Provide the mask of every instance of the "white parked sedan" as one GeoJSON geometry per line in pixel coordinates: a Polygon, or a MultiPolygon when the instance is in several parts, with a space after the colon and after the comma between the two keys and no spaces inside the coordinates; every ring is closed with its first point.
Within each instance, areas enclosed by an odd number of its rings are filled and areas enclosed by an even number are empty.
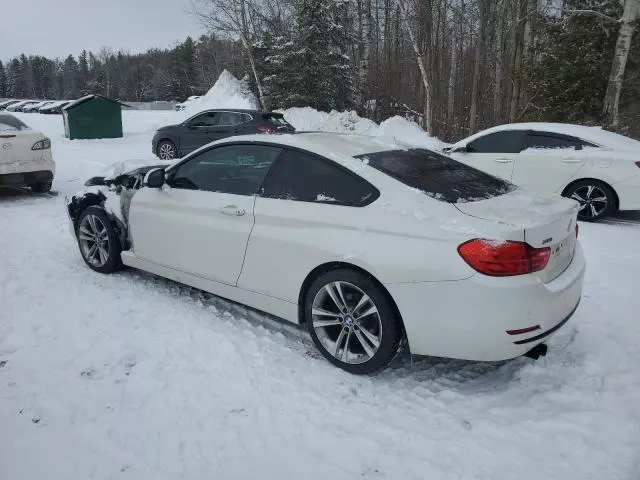
{"type": "Polygon", "coordinates": [[[0,186],[30,186],[33,191],[40,193],[48,192],[51,188],[55,170],[55,164],[52,156],[50,139],[41,133],[33,130],[13,115],[0,113],[0,186]]]}
{"type": "Polygon", "coordinates": [[[511,184],[433,152],[357,136],[322,133],[238,136],[209,144],[166,168],[141,168],[111,179],[93,178],[88,185],[109,185],[90,189],[67,200],[67,209],[83,260],[93,270],[109,274],[123,264],[184,283],[306,326],[319,351],[335,365],[354,373],[370,373],[388,365],[405,336],[412,354],[490,361],[544,353],[544,341],[570,318],[579,303],[586,264],[577,238],[577,202],[561,198],[543,198],[527,194],[511,184]],[[122,197],[112,202],[116,191],[122,197]]]}
{"type": "Polygon", "coordinates": [[[456,143],[445,150],[452,158],[512,182],[526,189],[545,194],[556,193],[580,201],[579,219],[587,221],[597,221],[618,210],[640,210],[640,142],[599,128],[565,124],[541,123],[522,123],[497,126],[483,131],[456,143]]]}

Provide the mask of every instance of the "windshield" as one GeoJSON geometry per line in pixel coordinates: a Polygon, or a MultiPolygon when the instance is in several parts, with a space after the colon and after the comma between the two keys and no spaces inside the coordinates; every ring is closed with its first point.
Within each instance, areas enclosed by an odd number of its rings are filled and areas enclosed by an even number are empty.
{"type": "Polygon", "coordinates": [[[451,203],[466,202],[486,199],[505,194],[516,189],[514,185],[456,161],[448,157],[423,149],[410,149],[408,150],[395,150],[357,156],[371,166],[410,187],[418,189],[430,196],[439,200],[451,203]]]}

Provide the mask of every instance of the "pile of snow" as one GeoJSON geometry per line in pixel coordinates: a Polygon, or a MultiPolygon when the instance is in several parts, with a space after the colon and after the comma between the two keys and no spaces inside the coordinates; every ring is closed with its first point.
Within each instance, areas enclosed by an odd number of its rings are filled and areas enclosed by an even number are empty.
{"type": "Polygon", "coordinates": [[[260,104],[256,96],[250,91],[245,82],[239,80],[227,70],[224,70],[214,85],[204,96],[192,100],[187,103],[185,109],[181,111],[187,117],[193,116],[201,111],[218,108],[251,109],[260,110],[260,104]]]}
{"type": "Polygon", "coordinates": [[[280,111],[286,120],[298,130],[313,131],[320,131],[359,134],[378,137],[391,138],[406,144],[435,150],[440,150],[445,144],[436,138],[430,136],[417,124],[399,116],[392,117],[384,121],[379,125],[371,120],[361,117],[354,111],[339,112],[334,110],[329,113],[318,111],[310,107],[297,107],[280,111]]]}

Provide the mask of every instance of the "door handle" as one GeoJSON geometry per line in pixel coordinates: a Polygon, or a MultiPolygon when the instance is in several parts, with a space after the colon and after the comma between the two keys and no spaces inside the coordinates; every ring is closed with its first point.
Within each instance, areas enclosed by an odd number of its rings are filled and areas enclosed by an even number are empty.
{"type": "Polygon", "coordinates": [[[509,158],[501,157],[503,158],[496,158],[495,161],[499,163],[512,163],[513,161],[513,159],[509,158]]]}
{"type": "Polygon", "coordinates": [[[227,205],[220,208],[220,212],[226,215],[235,216],[242,216],[245,214],[245,210],[235,205],[227,205]]]}
{"type": "Polygon", "coordinates": [[[562,161],[564,163],[579,163],[583,161],[584,160],[577,158],[570,157],[566,158],[563,158],[562,161]]]}

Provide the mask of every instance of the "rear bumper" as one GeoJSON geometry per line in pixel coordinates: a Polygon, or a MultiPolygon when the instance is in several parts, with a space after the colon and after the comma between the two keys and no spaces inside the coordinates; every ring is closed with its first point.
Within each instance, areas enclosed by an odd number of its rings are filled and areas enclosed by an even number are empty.
{"type": "Polygon", "coordinates": [[[53,172],[46,170],[38,171],[18,173],[0,174],[0,186],[22,186],[42,182],[48,182],[53,180],[53,172]]]}
{"type": "Polygon", "coordinates": [[[562,274],[549,283],[544,283],[534,275],[524,275],[520,277],[498,278],[477,274],[465,280],[446,282],[423,282],[385,285],[395,300],[403,319],[412,354],[454,358],[478,361],[500,361],[521,356],[547,339],[565,324],[575,311],[580,300],[586,267],[581,247],[578,242],[572,262],[562,274]],[[536,330],[520,334],[512,335],[506,332],[535,326],[536,330]]]}

